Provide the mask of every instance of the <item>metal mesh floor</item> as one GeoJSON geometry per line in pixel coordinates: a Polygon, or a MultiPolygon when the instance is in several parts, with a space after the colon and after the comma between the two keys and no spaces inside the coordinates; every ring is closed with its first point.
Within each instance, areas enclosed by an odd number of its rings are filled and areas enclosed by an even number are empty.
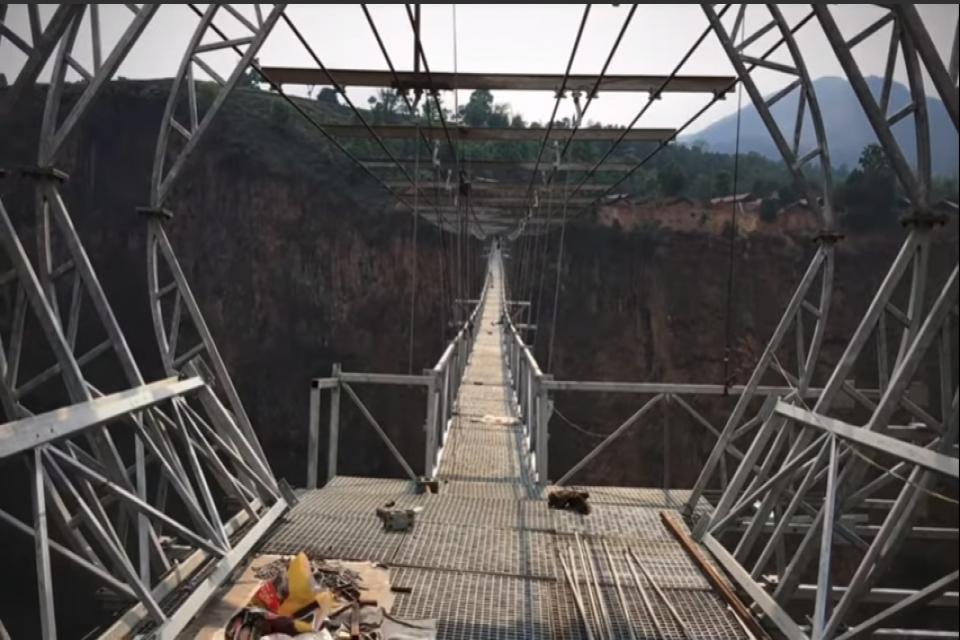
{"type": "Polygon", "coordinates": [[[409,566],[439,568],[460,571],[549,578],[556,577],[553,536],[549,533],[519,529],[497,529],[429,523],[418,523],[413,532],[405,537],[394,559],[395,564],[409,566]]]}
{"type": "Polygon", "coordinates": [[[392,583],[411,588],[411,594],[398,594],[394,604],[394,613],[400,617],[415,618],[436,618],[439,622],[439,637],[444,639],[467,640],[550,640],[564,637],[556,635],[556,625],[549,605],[556,583],[497,575],[470,574],[445,571],[400,568],[392,573],[392,583]]]}
{"type": "MultiPolygon", "coordinates": [[[[512,394],[504,379],[499,328],[492,324],[500,317],[500,288],[496,277],[481,319],[483,326],[470,357],[458,400],[458,411],[443,448],[439,495],[418,495],[411,481],[352,477],[336,477],[323,489],[302,493],[300,502],[266,537],[261,552],[291,554],[304,550],[335,558],[379,561],[391,566],[391,583],[411,590],[397,595],[393,612],[402,618],[437,618],[440,638],[447,640],[580,640],[588,637],[558,560],[580,535],[592,560],[606,614],[588,613],[597,632],[600,618],[609,620],[610,633],[593,636],[629,639],[628,624],[638,638],[657,638],[656,618],[668,638],[683,638],[679,628],[643,576],[639,577],[653,604],[653,616],[646,609],[626,564],[625,552],[632,549],[697,638],[716,640],[745,637],[740,626],[660,520],[660,511],[679,509],[689,496],[689,491],[588,486],[593,511],[587,516],[547,509],[546,491],[527,480],[520,426],[515,424],[512,394]],[[385,533],[374,511],[390,500],[400,507],[420,507],[413,529],[406,533],[385,533]],[[614,587],[616,575],[623,589],[627,605],[625,612],[614,587]],[[607,559],[601,541],[611,550],[612,566],[607,559]]],[[[585,595],[588,582],[581,572],[577,581],[585,595]]],[[[710,508],[704,501],[697,509],[710,508]]]]}
{"type": "Polygon", "coordinates": [[[289,555],[304,551],[330,558],[350,560],[367,560],[390,562],[405,534],[383,532],[380,521],[374,516],[347,518],[324,515],[305,514],[288,516],[267,536],[260,549],[261,553],[289,555]]]}

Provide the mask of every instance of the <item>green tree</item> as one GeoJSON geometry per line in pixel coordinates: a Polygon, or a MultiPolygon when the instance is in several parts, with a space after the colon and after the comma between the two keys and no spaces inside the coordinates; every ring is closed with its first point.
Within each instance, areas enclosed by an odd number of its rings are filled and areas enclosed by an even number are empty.
{"type": "Polygon", "coordinates": [[[715,175],[713,188],[715,195],[720,196],[730,194],[732,189],[732,181],[730,173],[726,171],[721,171],[715,175]]]}
{"type": "Polygon", "coordinates": [[[262,81],[262,78],[258,72],[251,67],[241,74],[238,79],[237,86],[240,87],[255,89],[259,89],[262,81]]]}
{"type": "Polygon", "coordinates": [[[489,90],[479,89],[471,93],[468,103],[460,108],[460,115],[464,123],[470,126],[483,126],[488,124],[491,116],[494,112],[494,99],[492,94],[489,90]]]}
{"type": "Polygon", "coordinates": [[[760,212],[760,218],[764,221],[769,223],[774,221],[776,217],[776,214],[780,204],[778,200],[773,198],[764,198],[761,203],[760,212]]]}
{"type": "Polygon", "coordinates": [[[661,193],[670,196],[674,196],[682,194],[687,184],[687,176],[679,164],[673,161],[658,172],[658,181],[661,193]]]}
{"type": "Polygon", "coordinates": [[[881,147],[875,143],[863,148],[858,165],[850,174],[837,195],[838,202],[847,210],[848,220],[855,227],[870,228],[896,221],[897,195],[895,175],[881,147]]]}
{"type": "Polygon", "coordinates": [[[339,106],[338,94],[332,87],[322,87],[316,97],[317,102],[335,106],[339,106]]]}

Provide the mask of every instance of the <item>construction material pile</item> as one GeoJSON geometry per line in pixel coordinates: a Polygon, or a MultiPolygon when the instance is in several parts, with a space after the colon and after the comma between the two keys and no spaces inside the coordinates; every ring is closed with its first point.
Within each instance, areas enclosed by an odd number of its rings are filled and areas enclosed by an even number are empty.
{"type": "Polygon", "coordinates": [[[436,624],[432,621],[403,621],[389,615],[389,606],[371,598],[360,574],[339,562],[320,558],[310,558],[303,552],[292,558],[278,558],[256,569],[254,573],[262,582],[248,605],[232,618],[226,628],[225,640],[284,640],[292,638],[300,640],[436,640],[436,624]]]}

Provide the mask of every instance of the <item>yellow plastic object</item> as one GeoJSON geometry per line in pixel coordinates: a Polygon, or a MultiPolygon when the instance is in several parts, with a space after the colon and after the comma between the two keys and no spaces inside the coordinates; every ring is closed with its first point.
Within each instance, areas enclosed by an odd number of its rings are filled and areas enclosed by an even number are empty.
{"type": "Polygon", "coordinates": [[[331,590],[325,590],[323,592],[317,593],[315,599],[318,606],[319,616],[325,619],[336,606],[338,602],[337,598],[331,590]]]}
{"type": "Polygon", "coordinates": [[[291,616],[308,605],[315,602],[315,583],[312,575],[309,558],[302,552],[291,560],[287,572],[288,596],[281,604],[278,611],[279,615],[291,616]]]}

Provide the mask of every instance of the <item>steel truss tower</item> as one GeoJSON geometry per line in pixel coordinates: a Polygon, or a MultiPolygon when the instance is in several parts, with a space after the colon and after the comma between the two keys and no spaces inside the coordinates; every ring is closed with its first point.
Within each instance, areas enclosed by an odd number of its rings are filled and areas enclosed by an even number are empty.
{"type": "MultiPolygon", "coordinates": [[[[859,33],[843,34],[832,7],[815,4],[795,22],[773,5],[701,6],[708,23],[821,228],[816,251],[728,417],[693,490],[688,515],[708,490],[720,489],[715,507],[694,523],[694,533],[772,626],[788,638],[851,638],[865,636],[928,603],[956,598],[957,567],[918,588],[892,588],[883,581],[928,502],[938,499],[938,482],[958,480],[957,266],[948,275],[930,272],[930,243],[944,219],[930,199],[931,153],[925,86],[932,86],[958,126],[957,37],[945,61],[913,5],[880,6],[877,19],[859,33]],[[819,29],[847,78],[909,202],[903,244],[838,362],[826,362],[821,350],[832,306],[837,231],[829,147],[820,103],[796,35],[800,29],[819,29]],[[873,95],[857,62],[857,45],[882,34],[890,38],[881,92],[873,95]],[[936,371],[935,401],[925,404],[910,396],[911,383],[927,371],[936,371]],[[892,132],[895,124],[912,122],[917,160],[912,164],[892,132]],[[905,70],[911,95],[908,104],[891,105],[891,86],[899,63],[905,70]],[[881,523],[867,532],[857,518],[870,501],[886,508],[881,523]],[[762,73],[781,76],[781,89],[762,95],[756,77],[762,73]],[[778,104],[792,108],[793,131],[784,131],[772,110],[778,104]],[[843,402],[855,404],[866,419],[855,424],[841,411],[843,402]],[[781,395],[760,390],[772,379],[789,389],[781,395]],[[872,380],[850,381],[867,364],[876,370],[872,380]],[[819,387],[817,373],[830,371],[819,387]]],[[[55,164],[67,140],[156,15],[160,5],[127,5],[128,23],[111,43],[101,34],[101,4],[58,5],[45,23],[35,5],[0,7],[0,37],[23,52],[25,61],[0,100],[0,118],[37,86],[43,68],[51,68],[35,164],[6,175],[29,184],[35,196],[30,216],[12,216],[0,202],[0,400],[6,422],[0,425],[0,458],[23,457],[31,491],[31,521],[0,510],[4,531],[18,531],[34,540],[42,637],[57,637],[50,556],[57,553],[132,606],[109,632],[118,636],[148,623],[160,637],[173,638],[293,499],[272,471],[166,233],[172,188],[221,107],[259,52],[286,5],[210,5],[202,11],[173,81],[159,128],[149,194],[144,194],[147,279],[154,333],[168,379],[145,381],[60,194],[67,177],[55,164]],[[172,610],[161,603],[202,566],[208,570],[187,598],[172,610]],[[69,72],[82,78],[80,93],[66,111],[62,93],[69,72]],[[231,73],[218,75],[208,56],[235,52],[231,73]],[[214,79],[214,95],[198,97],[195,74],[214,79]],[[243,36],[229,37],[217,23],[222,17],[241,25],[243,36]],[[15,10],[28,13],[22,34],[11,18],[15,10]],[[37,398],[62,398],[55,408],[37,398]]],[[[536,420],[537,480],[546,484],[551,380],[537,368],[528,372],[525,405],[536,420]]]]}

